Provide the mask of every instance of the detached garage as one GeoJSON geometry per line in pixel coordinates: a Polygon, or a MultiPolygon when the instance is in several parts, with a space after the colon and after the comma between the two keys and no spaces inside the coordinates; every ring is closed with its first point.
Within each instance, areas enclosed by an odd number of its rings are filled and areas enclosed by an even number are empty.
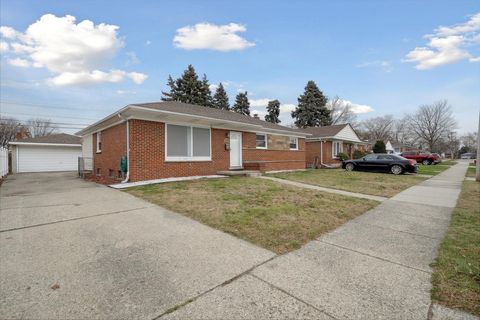
{"type": "Polygon", "coordinates": [[[54,134],[49,136],[30,138],[14,141],[9,143],[12,151],[12,170],[14,173],[35,172],[70,171],[76,171],[78,164],[78,157],[81,157],[82,153],[81,141],[80,137],[61,133],[63,134],[54,134]]]}

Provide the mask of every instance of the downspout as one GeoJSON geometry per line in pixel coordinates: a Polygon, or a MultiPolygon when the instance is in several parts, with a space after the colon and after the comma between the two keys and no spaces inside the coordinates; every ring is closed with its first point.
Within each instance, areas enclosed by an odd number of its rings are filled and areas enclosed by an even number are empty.
{"type": "Polygon", "coordinates": [[[323,145],[325,141],[324,140],[320,140],[321,146],[321,155],[320,162],[321,166],[323,166],[329,168],[333,168],[333,167],[323,163],[323,145]]]}
{"type": "MultiPolygon", "coordinates": [[[[130,155],[129,136],[129,121],[130,120],[126,119],[126,140],[127,156],[127,173],[125,179],[120,183],[126,183],[129,181],[130,165],[130,155]]],[[[125,120],[121,115],[120,112],[118,115],[120,118],[125,120]]]]}

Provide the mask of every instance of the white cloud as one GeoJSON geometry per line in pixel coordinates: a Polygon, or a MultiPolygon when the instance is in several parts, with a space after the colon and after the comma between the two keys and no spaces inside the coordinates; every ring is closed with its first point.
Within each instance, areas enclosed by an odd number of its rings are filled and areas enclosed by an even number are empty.
{"type": "Polygon", "coordinates": [[[127,65],[133,64],[137,64],[141,62],[140,61],[135,52],[134,52],[131,51],[126,53],[127,59],[127,65]]]}
{"type": "Polygon", "coordinates": [[[265,99],[251,99],[249,100],[251,108],[252,107],[266,107],[271,99],[263,98],[265,99]]]}
{"type": "Polygon", "coordinates": [[[255,44],[246,40],[236,33],[246,32],[246,27],[243,25],[232,23],[225,25],[218,25],[207,23],[199,23],[193,26],[187,26],[177,29],[173,42],[176,47],[188,50],[203,49],[215,50],[224,52],[244,49],[255,46],[255,44]]]}
{"type": "Polygon", "coordinates": [[[392,62],[386,61],[374,60],[376,61],[370,61],[361,63],[356,65],[357,69],[358,68],[377,67],[382,69],[384,72],[389,73],[393,71],[393,67],[391,63],[392,62]]]}
{"type": "Polygon", "coordinates": [[[116,93],[120,95],[131,94],[136,94],[136,91],[124,90],[117,90],[116,93]]]}
{"type": "Polygon", "coordinates": [[[130,78],[136,83],[141,83],[146,79],[146,75],[134,72],[129,73],[121,70],[102,71],[101,69],[110,65],[114,56],[124,45],[123,41],[117,36],[118,26],[102,23],[95,25],[92,21],[86,20],[76,23],[76,18],[72,16],[57,17],[51,14],[45,14],[37,21],[29,26],[23,34],[9,27],[0,26],[0,32],[4,37],[13,41],[10,45],[19,58],[29,62],[29,66],[45,68],[56,75],[48,81],[53,85],[86,85],[121,81],[126,77],[130,78]]]}
{"type": "Polygon", "coordinates": [[[13,28],[5,26],[0,26],[0,35],[5,38],[8,39],[14,39],[20,36],[20,33],[13,29],[13,28]]]}
{"type": "Polygon", "coordinates": [[[19,67],[26,68],[31,66],[31,62],[25,59],[17,58],[13,58],[15,59],[9,59],[8,62],[10,64],[13,66],[19,67]]]}
{"type": "Polygon", "coordinates": [[[149,77],[145,74],[136,72],[131,72],[126,75],[135,83],[137,84],[141,84],[149,77]]]}
{"type": "Polygon", "coordinates": [[[296,109],[297,105],[291,104],[281,104],[280,107],[280,113],[287,113],[289,114],[296,109]]]}
{"type": "Polygon", "coordinates": [[[349,106],[353,113],[357,114],[361,114],[366,113],[373,112],[374,110],[371,106],[367,105],[360,104],[354,103],[348,100],[343,99],[339,99],[338,104],[339,102],[340,107],[343,108],[347,106],[349,106]]]}
{"type": "Polygon", "coordinates": [[[148,40],[144,43],[148,46],[152,44],[153,43],[149,40],[148,40]]]}
{"type": "Polygon", "coordinates": [[[434,34],[425,35],[425,39],[430,39],[425,47],[417,47],[407,54],[403,62],[416,62],[416,69],[424,70],[433,68],[463,60],[468,60],[471,62],[477,62],[480,57],[474,57],[469,50],[469,47],[480,45],[480,13],[476,13],[465,23],[448,27],[442,26],[434,30],[434,34]]]}
{"type": "Polygon", "coordinates": [[[0,53],[6,52],[9,51],[10,47],[8,43],[4,41],[0,41],[0,53]]]}

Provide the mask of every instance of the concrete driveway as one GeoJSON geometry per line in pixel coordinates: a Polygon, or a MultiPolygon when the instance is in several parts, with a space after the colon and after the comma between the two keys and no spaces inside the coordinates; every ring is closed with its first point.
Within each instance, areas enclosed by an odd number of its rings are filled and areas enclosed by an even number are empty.
{"type": "MultiPolygon", "coordinates": [[[[239,276],[243,273],[273,257],[273,253],[141,200],[125,193],[79,179],[74,173],[44,173],[40,174],[19,174],[8,177],[0,188],[0,318],[33,318],[37,319],[134,318],[154,319],[168,311],[239,276]]],[[[267,288],[267,295],[273,289],[267,288]]]]}

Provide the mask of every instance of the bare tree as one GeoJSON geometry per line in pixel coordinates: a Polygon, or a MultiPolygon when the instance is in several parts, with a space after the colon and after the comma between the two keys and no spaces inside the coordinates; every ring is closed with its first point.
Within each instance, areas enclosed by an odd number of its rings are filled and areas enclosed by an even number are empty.
{"type": "Polygon", "coordinates": [[[353,109],[350,103],[344,100],[337,96],[328,101],[326,106],[331,112],[331,119],[332,117],[331,125],[348,123],[353,124],[358,116],[353,112],[353,109]]]}
{"type": "Polygon", "coordinates": [[[465,146],[469,153],[470,152],[475,152],[477,148],[477,132],[470,132],[460,137],[460,140],[463,146],[465,146]]]}
{"type": "Polygon", "coordinates": [[[9,142],[15,139],[16,134],[22,127],[22,125],[17,119],[5,117],[0,117],[0,146],[7,146],[9,142]]]}
{"type": "Polygon", "coordinates": [[[412,145],[413,143],[413,138],[408,126],[406,119],[406,117],[402,118],[404,119],[395,119],[392,126],[392,139],[396,142],[403,145],[412,145]]]}
{"type": "Polygon", "coordinates": [[[53,125],[50,119],[45,119],[38,118],[34,119],[31,119],[27,121],[27,126],[33,138],[34,137],[38,137],[51,135],[53,133],[57,130],[57,126],[53,125]]]}
{"type": "Polygon", "coordinates": [[[460,140],[457,136],[457,134],[455,131],[451,131],[443,138],[439,141],[438,146],[437,148],[450,154],[452,159],[454,158],[458,151],[460,147],[460,140]]]}
{"type": "Polygon", "coordinates": [[[392,139],[393,133],[394,119],[392,115],[383,116],[367,119],[361,122],[359,132],[363,132],[363,138],[371,141],[375,141],[380,140],[387,141],[392,139]]]}
{"type": "Polygon", "coordinates": [[[423,141],[428,147],[430,152],[434,152],[441,139],[446,137],[457,126],[451,108],[447,100],[442,100],[432,104],[426,105],[421,105],[415,114],[407,116],[409,128],[417,139],[421,142],[423,141]]]}

